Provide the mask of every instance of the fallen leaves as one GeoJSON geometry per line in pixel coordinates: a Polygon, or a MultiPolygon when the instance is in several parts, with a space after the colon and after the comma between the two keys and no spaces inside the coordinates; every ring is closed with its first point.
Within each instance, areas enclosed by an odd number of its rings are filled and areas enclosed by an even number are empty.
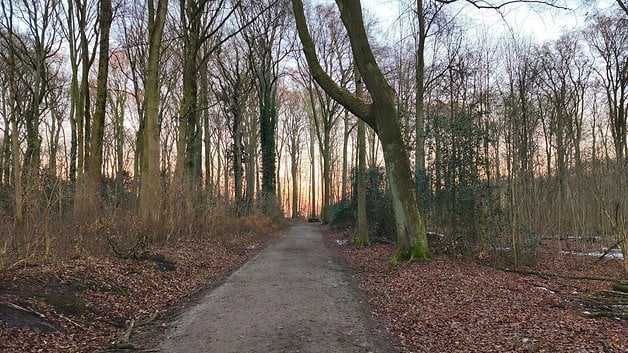
{"type": "MultiPolygon", "coordinates": [[[[586,307],[585,293],[610,285],[605,283],[559,278],[551,279],[502,271],[463,259],[446,256],[437,256],[428,262],[407,264],[390,267],[386,264],[395,251],[392,245],[376,245],[359,249],[336,242],[341,236],[330,233],[330,246],[340,249],[343,257],[354,270],[356,284],[365,291],[376,312],[394,338],[397,348],[403,352],[597,352],[628,352],[628,322],[611,318],[591,319],[584,314],[586,307]]],[[[562,271],[567,274],[589,274],[599,276],[616,276],[618,272],[610,264],[606,270],[601,265],[584,263],[584,258],[547,261],[535,270],[562,271]]]]}
{"type": "Polygon", "coordinates": [[[0,275],[0,302],[12,303],[0,307],[0,351],[4,353],[21,352],[92,352],[126,337],[131,323],[137,328],[152,318],[157,313],[163,313],[189,295],[219,280],[239,267],[263,248],[275,235],[277,228],[261,228],[254,232],[238,232],[184,239],[150,248],[150,252],[141,261],[128,259],[88,257],[12,270],[0,275]],[[25,310],[14,309],[11,305],[17,306],[25,310]]]}

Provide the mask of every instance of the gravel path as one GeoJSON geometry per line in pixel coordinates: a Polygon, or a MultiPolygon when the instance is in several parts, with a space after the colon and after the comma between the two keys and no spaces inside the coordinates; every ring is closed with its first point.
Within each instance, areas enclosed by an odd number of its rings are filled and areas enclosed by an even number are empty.
{"type": "Polygon", "coordinates": [[[359,293],[355,292],[350,283],[349,274],[343,266],[335,261],[331,250],[326,247],[320,225],[300,224],[291,228],[280,240],[263,251],[228,278],[224,284],[206,295],[198,304],[185,311],[172,323],[159,347],[161,352],[197,353],[206,352],[228,353],[301,352],[323,353],[330,352],[394,352],[386,337],[372,320],[368,305],[364,304],[359,293]]]}

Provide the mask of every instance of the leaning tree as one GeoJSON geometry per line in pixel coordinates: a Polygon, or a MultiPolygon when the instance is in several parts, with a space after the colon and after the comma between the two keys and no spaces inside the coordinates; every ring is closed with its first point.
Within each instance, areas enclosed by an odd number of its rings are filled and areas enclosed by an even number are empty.
{"type": "Polygon", "coordinates": [[[407,149],[403,141],[401,124],[396,108],[395,93],[376,61],[368,39],[364,24],[360,0],[336,0],[342,21],[349,37],[356,66],[372,99],[372,103],[368,103],[344,88],[340,87],[320,65],[314,44],[306,22],[302,0],[292,0],[298,33],[305,53],[310,73],[325,92],[364,122],[374,129],[381,141],[392,195],[397,237],[397,251],[391,262],[395,263],[401,260],[423,260],[429,258],[429,252],[424,222],[417,203],[407,149]]]}

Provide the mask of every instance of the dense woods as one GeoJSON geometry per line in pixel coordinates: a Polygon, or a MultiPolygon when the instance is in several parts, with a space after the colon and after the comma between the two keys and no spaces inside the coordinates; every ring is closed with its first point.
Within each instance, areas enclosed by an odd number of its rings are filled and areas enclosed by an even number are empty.
{"type": "Polygon", "coordinates": [[[555,241],[563,252],[587,249],[591,245],[628,252],[628,157],[627,134],[628,100],[628,18],[621,0],[608,7],[570,10],[557,1],[533,5],[558,11],[587,12],[580,27],[565,30],[557,39],[530,38],[514,32],[493,32],[488,28],[471,27],[468,19],[458,13],[462,2],[422,0],[400,4],[399,16],[384,36],[379,19],[361,8],[359,1],[339,0],[335,4],[280,0],[201,0],[159,1],[22,0],[2,1],[0,17],[0,269],[22,262],[131,249],[196,234],[211,227],[216,217],[238,217],[257,213],[273,217],[312,218],[340,227],[360,224],[359,244],[369,244],[369,236],[398,242],[397,260],[429,258],[425,229],[444,234],[447,250],[478,257],[504,255],[516,264],[533,261],[542,243],[555,241]]]}

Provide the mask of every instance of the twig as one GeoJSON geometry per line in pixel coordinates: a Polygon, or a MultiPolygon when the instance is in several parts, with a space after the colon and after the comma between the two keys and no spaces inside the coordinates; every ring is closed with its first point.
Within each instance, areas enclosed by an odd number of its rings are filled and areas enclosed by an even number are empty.
{"type": "Polygon", "coordinates": [[[121,338],[114,344],[118,347],[123,347],[132,346],[129,342],[132,332],[134,328],[143,326],[148,324],[155,320],[158,317],[159,311],[157,310],[149,317],[147,319],[140,322],[136,325],[135,319],[131,319],[130,323],[121,338]]]}
{"type": "Polygon", "coordinates": [[[129,340],[133,329],[135,324],[135,319],[132,319],[124,334],[120,340],[119,341],[119,342],[124,343],[128,343],[129,340]]]}
{"type": "Polygon", "coordinates": [[[601,317],[618,318],[628,320],[628,313],[615,312],[609,311],[600,311],[598,312],[593,312],[586,315],[590,318],[603,318],[601,317]]]}
{"type": "Polygon", "coordinates": [[[596,263],[600,261],[612,250],[619,246],[620,242],[621,241],[617,241],[614,245],[608,248],[596,261],[596,263]]]}
{"type": "Polygon", "coordinates": [[[142,321],[138,324],[135,326],[139,327],[147,325],[154,321],[158,316],[159,315],[159,311],[157,309],[152,315],[145,320],[142,321]]]}
{"type": "Polygon", "coordinates": [[[78,327],[82,329],[83,330],[87,331],[87,328],[86,328],[80,324],[73,320],[61,314],[57,313],[56,313],[59,317],[78,327]]]}
{"type": "Polygon", "coordinates": [[[21,263],[27,261],[33,257],[34,257],[34,254],[29,255],[29,256],[18,261],[5,269],[9,270],[15,267],[21,263]]]}
{"type": "MultiPolygon", "coordinates": [[[[499,4],[494,5],[490,3],[484,1],[472,0],[466,0],[466,2],[470,4],[479,9],[488,9],[501,10],[502,8],[512,4],[520,3],[533,4],[539,4],[558,9],[565,10],[571,10],[570,8],[562,6],[557,5],[547,1],[541,0],[517,0],[505,1],[499,4]]],[[[436,1],[445,4],[449,4],[459,1],[457,0],[438,0],[436,1]]]]}

